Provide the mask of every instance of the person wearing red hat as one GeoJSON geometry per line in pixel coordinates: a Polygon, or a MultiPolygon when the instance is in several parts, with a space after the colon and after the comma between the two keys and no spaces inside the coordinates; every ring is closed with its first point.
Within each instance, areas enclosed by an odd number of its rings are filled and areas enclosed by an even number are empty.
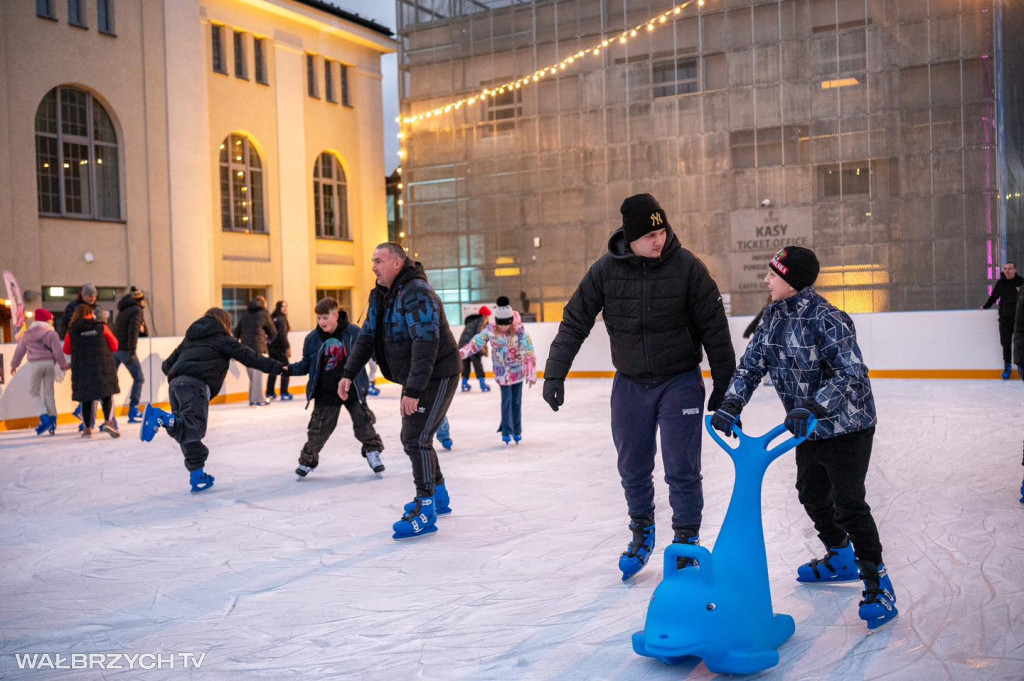
{"type": "MultiPolygon", "coordinates": [[[[485,373],[482,362],[483,352],[476,352],[462,359],[462,382],[461,391],[468,392],[472,389],[469,381],[470,371],[472,366],[476,377],[479,381],[481,392],[487,392],[491,390],[485,379],[485,373]]],[[[478,312],[467,316],[464,320],[464,330],[460,336],[459,343],[460,348],[464,346],[485,327],[488,318],[491,314],[491,310],[485,305],[480,307],[478,312]]]]}
{"type": "Polygon", "coordinates": [[[40,422],[36,429],[37,436],[47,432],[54,435],[57,418],[57,413],[54,395],[55,368],[59,367],[63,372],[69,368],[62,348],[60,339],[53,326],[53,313],[40,307],[33,312],[34,321],[24,333],[17,345],[11,366],[12,375],[17,372],[22,360],[27,354],[28,360],[26,372],[28,377],[30,394],[35,402],[40,416],[40,422]]]}

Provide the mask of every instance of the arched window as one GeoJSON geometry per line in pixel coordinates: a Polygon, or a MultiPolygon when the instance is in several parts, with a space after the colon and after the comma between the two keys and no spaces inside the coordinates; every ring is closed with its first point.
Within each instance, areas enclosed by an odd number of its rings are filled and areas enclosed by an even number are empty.
{"type": "Polygon", "coordinates": [[[49,91],[37,109],[35,123],[39,214],[89,219],[121,220],[119,153],[116,131],[110,116],[99,102],[88,92],[71,87],[60,86],[49,91]]]}
{"type": "Polygon", "coordinates": [[[264,214],[264,199],[261,161],[257,151],[247,137],[237,134],[231,134],[220,144],[220,180],[222,223],[222,230],[263,233],[267,232],[264,214]]]}
{"type": "Polygon", "coordinates": [[[350,239],[348,224],[347,201],[347,188],[345,174],[338,160],[333,154],[326,152],[320,155],[314,167],[314,185],[316,234],[317,238],[346,240],[350,239]]]}

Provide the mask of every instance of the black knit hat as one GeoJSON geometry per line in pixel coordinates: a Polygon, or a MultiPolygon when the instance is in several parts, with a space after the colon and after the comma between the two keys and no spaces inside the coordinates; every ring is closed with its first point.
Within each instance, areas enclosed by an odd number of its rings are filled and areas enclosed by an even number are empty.
{"type": "Polygon", "coordinates": [[[627,242],[631,243],[653,231],[669,228],[669,224],[665,212],[654,197],[649,194],[645,193],[631,196],[624,200],[620,208],[622,216],[622,226],[627,242]]]}
{"type": "Polygon", "coordinates": [[[820,270],[819,262],[814,252],[809,249],[797,246],[787,246],[778,252],[769,263],[769,267],[791,286],[798,291],[814,284],[820,270]]]}

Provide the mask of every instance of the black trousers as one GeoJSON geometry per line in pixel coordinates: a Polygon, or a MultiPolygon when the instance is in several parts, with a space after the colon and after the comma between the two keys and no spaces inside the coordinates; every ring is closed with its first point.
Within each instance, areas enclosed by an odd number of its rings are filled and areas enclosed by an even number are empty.
{"type": "MultiPolygon", "coordinates": [[[[269,353],[269,357],[278,361],[284,364],[288,364],[289,360],[284,350],[271,349],[269,353]]],[[[274,374],[268,374],[265,395],[270,396],[275,394],[275,387],[278,376],[274,374]]],[[[282,395],[288,392],[289,382],[289,374],[280,375],[280,389],[282,395]]]]}
{"type": "Polygon", "coordinates": [[[435,485],[445,484],[433,442],[434,435],[445,418],[458,385],[458,375],[430,381],[419,402],[419,409],[411,415],[402,417],[401,439],[404,450],[411,460],[416,492],[416,496],[433,496],[435,485]]]}
{"type": "Polygon", "coordinates": [[[1002,347],[1004,364],[1009,366],[1012,362],[1011,356],[1012,346],[1012,342],[1015,320],[1013,317],[1009,318],[1000,317],[999,322],[1000,343],[1002,347]]]}
{"type": "MultiPolygon", "coordinates": [[[[336,428],[342,405],[315,403],[307,429],[307,442],[303,447],[299,457],[300,465],[317,468],[319,460],[319,454],[336,428]]],[[[365,458],[367,451],[383,452],[384,448],[383,442],[374,427],[376,419],[372,411],[358,399],[354,387],[344,405],[351,417],[354,435],[362,444],[362,453],[365,458]]]]}
{"type": "MultiPolygon", "coordinates": [[[[81,403],[82,411],[82,420],[86,427],[93,428],[95,425],[94,401],[90,400],[81,403]]],[[[105,420],[110,420],[114,418],[114,414],[112,406],[112,397],[105,397],[100,400],[105,420]]]]}
{"type": "Polygon", "coordinates": [[[485,378],[485,373],[482,362],[481,354],[477,353],[462,360],[462,379],[469,379],[471,366],[475,373],[476,378],[481,379],[485,378]]]}
{"type": "Polygon", "coordinates": [[[210,450],[201,442],[206,433],[209,411],[210,389],[202,380],[189,376],[179,376],[172,379],[169,384],[170,403],[175,419],[174,425],[167,429],[168,434],[178,442],[185,459],[185,466],[190,472],[203,468],[210,450]]]}
{"type": "Polygon", "coordinates": [[[882,549],[877,528],[866,501],[865,480],[869,464],[875,427],[819,441],[806,441],[796,448],[797,477],[796,483],[799,499],[813,523],[823,544],[828,548],[842,544],[848,534],[853,544],[857,558],[878,564],[882,562],[882,549]]]}

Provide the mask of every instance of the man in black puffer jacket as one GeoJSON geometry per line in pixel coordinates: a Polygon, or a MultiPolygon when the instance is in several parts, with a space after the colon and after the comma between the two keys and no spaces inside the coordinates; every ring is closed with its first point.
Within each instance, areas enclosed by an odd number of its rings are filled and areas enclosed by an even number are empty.
{"type": "MultiPolygon", "coordinates": [[[[267,356],[269,344],[277,338],[277,329],[271,318],[266,306],[266,299],[262,296],[258,295],[248,303],[246,313],[241,316],[234,330],[234,335],[243,345],[252,349],[260,355],[267,356]]],[[[249,406],[262,406],[270,402],[265,396],[263,384],[263,372],[253,367],[247,367],[247,372],[250,380],[249,399],[249,406]]]]}
{"type": "Polygon", "coordinates": [[[219,394],[233,358],[248,368],[255,368],[263,372],[278,374],[287,371],[287,365],[256,353],[253,349],[244,346],[232,337],[230,315],[222,308],[212,308],[188,327],[183,341],[162,364],[162,370],[169,380],[169,392],[172,414],[149,404],[146,409],[140,434],[142,441],[151,441],[159,428],[163,427],[178,442],[185,457],[185,465],[191,476],[192,492],[197,492],[212,486],[214,478],[203,471],[210,450],[201,442],[206,433],[210,399],[219,394]]]}
{"type": "Polygon", "coordinates": [[[137,347],[140,331],[144,323],[144,311],[146,300],[143,292],[132,286],[129,292],[119,300],[117,305],[118,313],[114,321],[113,331],[118,343],[118,350],[114,353],[115,369],[123,364],[127,367],[133,380],[130,396],[129,422],[134,423],[142,419],[142,414],[139,408],[142,387],[145,382],[144,374],[137,355],[137,347]]]}
{"type": "Polygon", "coordinates": [[[618,453],[618,468],[629,511],[633,539],[619,562],[625,581],[645,565],[654,547],[654,492],[653,477],[656,432],[660,430],[666,482],[669,486],[675,541],[696,544],[702,515],[701,448],[705,389],[701,373],[702,347],[708,354],[714,387],[707,408],[713,413],[720,405],[736,365],[727,319],[717,285],[702,262],[678,242],[661,207],[650,193],[627,197],[620,209],[624,224],[609,238],[609,251],[593,264],[564,309],[563,320],[551,345],[545,370],[544,399],[556,412],[564,399],[564,382],[575,357],[593,327],[597,314],[602,313],[610,340],[613,365],[617,370],[611,397],[613,439],[618,453]]]}
{"type": "Polygon", "coordinates": [[[1024,278],[1018,273],[1015,262],[1006,262],[1003,268],[1003,273],[994,286],[991,294],[981,309],[989,309],[998,301],[998,320],[1001,346],[1003,351],[1004,369],[1002,376],[1002,380],[1007,380],[1011,377],[1012,342],[1017,303],[1020,289],[1024,284],[1024,278]]]}

